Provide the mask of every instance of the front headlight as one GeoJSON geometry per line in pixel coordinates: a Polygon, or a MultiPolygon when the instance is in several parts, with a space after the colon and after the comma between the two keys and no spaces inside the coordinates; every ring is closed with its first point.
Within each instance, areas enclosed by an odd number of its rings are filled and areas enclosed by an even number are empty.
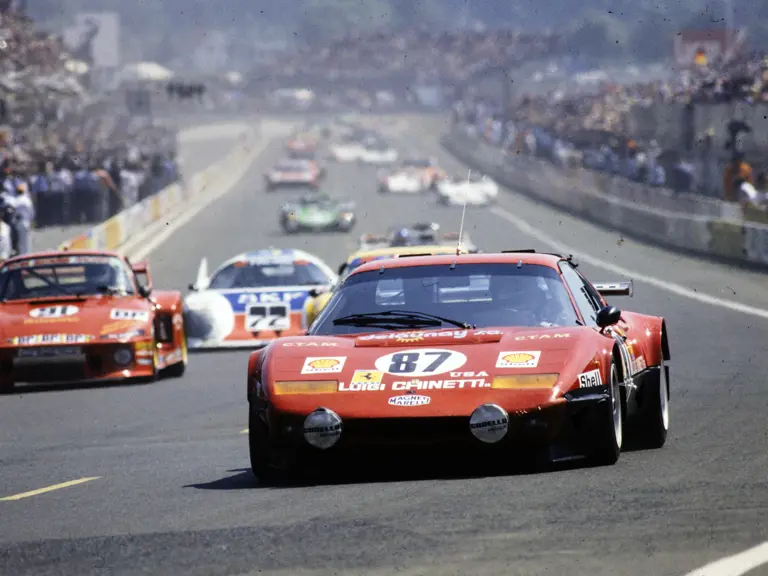
{"type": "Polygon", "coordinates": [[[341,418],[334,412],[329,409],[320,407],[306,417],[303,428],[304,437],[308,444],[322,450],[328,449],[335,445],[340,438],[343,426],[341,418]]]}
{"type": "Polygon", "coordinates": [[[520,375],[498,376],[493,379],[491,389],[552,389],[557,383],[559,378],[559,374],[532,374],[520,375]]]}
{"type": "Polygon", "coordinates": [[[501,407],[495,404],[485,404],[478,407],[471,415],[469,424],[471,432],[476,438],[485,443],[496,443],[503,439],[507,433],[509,425],[509,420],[507,412],[501,407]]]}
{"type": "Polygon", "coordinates": [[[338,382],[334,380],[326,381],[279,381],[275,382],[273,387],[275,395],[319,394],[336,393],[338,386],[338,382]]]}
{"type": "Polygon", "coordinates": [[[133,360],[133,350],[128,347],[122,347],[113,352],[113,359],[117,365],[122,366],[126,366],[130,364],[133,360]]]}

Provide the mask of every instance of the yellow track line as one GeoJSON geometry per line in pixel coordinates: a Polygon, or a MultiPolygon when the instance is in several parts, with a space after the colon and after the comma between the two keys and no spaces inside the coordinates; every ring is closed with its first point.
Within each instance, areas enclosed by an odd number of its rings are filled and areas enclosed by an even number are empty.
{"type": "Polygon", "coordinates": [[[0,498],[0,501],[15,501],[34,496],[57,490],[77,485],[101,478],[102,477],[86,477],[57,484],[22,493],[0,498]]]}

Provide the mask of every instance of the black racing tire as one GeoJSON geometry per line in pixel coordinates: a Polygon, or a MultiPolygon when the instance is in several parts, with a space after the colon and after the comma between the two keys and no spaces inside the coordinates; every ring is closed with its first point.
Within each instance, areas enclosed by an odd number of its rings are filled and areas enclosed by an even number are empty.
{"type": "Polygon", "coordinates": [[[623,423],[624,417],[622,404],[620,380],[615,358],[612,358],[609,373],[608,389],[609,393],[609,400],[600,404],[596,407],[595,420],[588,446],[588,459],[593,466],[604,466],[616,464],[620,456],[623,443],[623,423]]]}
{"type": "Polygon", "coordinates": [[[175,379],[182,378],[185,373],[188,363],[188,345],[187,341],[186,328],[185,324],[182,324],[182,361],[174,364],[166,368],[163,372],[163,377],[171,378],[175,379]]]}
{"type": "Polygon", "coordinates": [[[380,185],[378,188],[379,195],[380,194],[389,194],[390,192],[388,187],[386,186],[380,185]]]}
{"type": "Polygon", "coordinates": [[[659,368],[658,377],[648,381],[642,386],[639,411],[631,431],[632,444],[633,448],[642,450],[659,449],[665,445],[668,434],[670,417],[669,410],[669,368],[664,361],[662,352],[662,358],[659,368]]]}
{"type": "Polygon", "coordinates": [[[343,233],[346,233],[353,229],[356,223],[356,219],[353,218],[350,222],[346,223],[339,223],[337,226],[337,230],[343,233]]]}
{"type": "Polygon", "coordinates": [[[140,377],[133,380],[134,383],[139,384],[148,384],[155,383],[159,379],[160,373],[158,366],[159,362],[158,357],[157,342],[153,342],[154,347],[153,358],[153,370],[151,375],[147,376],[140,377]]]}
{"type": "Polygon", "coordinates": [[[282,231],[287,235],[293,235],[298,233],[300,227],[298,224],[291,226],[286,218],[282,218],[280,223],[282,231]]]}
{"type": "Polygon", "coordinates": [[[248,430],[249,454],[252,472],[260,484],[271,485],[283,484],[289,481],[292,475],[290,468],[277,468],[271,464],[271,455],[272,449],[266,424],[255,410],[251,409],[249,413],[249,426],[248,430]]]}

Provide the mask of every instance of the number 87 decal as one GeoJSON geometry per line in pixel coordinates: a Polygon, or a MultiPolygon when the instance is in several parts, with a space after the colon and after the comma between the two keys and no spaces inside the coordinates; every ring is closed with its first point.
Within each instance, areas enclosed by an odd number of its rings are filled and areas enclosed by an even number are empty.
{"type": "Polygon", "coordinates": [[[420,350],[408,350],[391,354],[378,358],[375,364],[377,370],[395,375],[424,376],[439,374],[456,370],[464,365],[467,359],[464,354],[454,351],[442,349],[422,349],[420,350]]]}

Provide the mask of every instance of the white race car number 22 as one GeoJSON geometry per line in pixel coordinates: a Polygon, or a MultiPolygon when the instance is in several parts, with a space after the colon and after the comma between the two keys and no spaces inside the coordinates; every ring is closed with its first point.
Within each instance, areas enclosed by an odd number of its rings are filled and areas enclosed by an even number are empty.
{"type": "Polygon", "coordinates": [[[274,304],[270,305],[252,305],[247,307],[245,320],[246,326],[246,330],[250,332],[257,332],[267,330],[285,330],[289,328],[291,324],[288,306],[284,304],[274,304]]]}

